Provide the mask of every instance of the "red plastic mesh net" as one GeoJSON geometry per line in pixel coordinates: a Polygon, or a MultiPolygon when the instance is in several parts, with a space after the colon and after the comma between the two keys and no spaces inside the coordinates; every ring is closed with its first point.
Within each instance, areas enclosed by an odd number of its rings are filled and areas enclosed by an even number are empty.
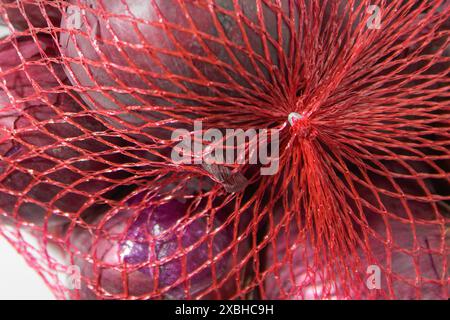
{"type": "MultiPolygon", "coordinates": [[[[8,32],[0,41],[0,232],[42,277],[59,299],[448,299],[450,195],[449,54],[450,7],[448,1],[206,0],[69,0],[1,0],[0,17],[8,32]],[[202,121],[203,129],[279,129],[279,170],[270,175],[261,175],[261,163],[220,164],[175,163],[171,156],[177,141],[171,138],[176,129],[195,131],[194,121],[202,121]]],[[[245,140],[245,150],[251,151],[251,141],[245,140]]]]}

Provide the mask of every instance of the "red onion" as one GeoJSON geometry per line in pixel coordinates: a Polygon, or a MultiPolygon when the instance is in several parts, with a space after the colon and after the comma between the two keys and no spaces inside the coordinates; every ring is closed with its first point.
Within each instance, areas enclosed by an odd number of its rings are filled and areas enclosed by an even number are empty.
{"type": "MultiPolygon", "coordinates": [[[[448,254],[449,241],[437,219],[442,219],[440,206],[434,207],[431,202],[418,201],[410,199],[405,203],[412,215],[410,219],[399,193],[392,190],[393,186],[384,178],[375,175],[371,177],[384,208],[381,208],[374,193],[366,188],[358,187],[358,192],[364,204],[364,214],[368,224],[360,227],[362,240],[366,234],[368,238],[367,246],[364,242],[358,243],[353,257],[349,252],[345,262],[345,269],[352,272],[349,279],[343,279],[338,271],[343,271],[344,266],[336,264],[334,268],[330,268],[330,264],[338,263],[330,258],[325,263],[325,252],[317,253],[313,240],[300,231],[293,220],[289,224],[290,236],[282,228],[274,241],[275,248],[269,243],[266,254],[266,264],[271,270],[266,279],[265,290],[268,299],[365,299],[369,298],[416,299],[443,299],[446,295],[446,279],[449,271],[443,269],[442,257],[448,254]],[[370,266],[380,267],[380,289],[369,289],[366,284],[369,277],[368,270],[370,266]],[[397,194],[388,196],[386,191],[397,194]]],[[[424,191],[414,179],[406,182],[395,181],[406,195],[424,197],[424,191]]],[[[430,184],[425,187],[432,193],[433,189],[430,184]]]]}
{"type": "MultiPolygon", "coordinates": [[[[272,79],[269,70],[282,64],[281,59],[273,44],[269,45],[270,57],[266,57],[261,41],[261,35],[247,28],[244,35],[235,20],[226,14],[234,11],[230,1],[218,0],[213,7],[209,7],[210,1],[187,1],[159,0],[155,1],[121,0],[103,1],[71,0],[67,16],[63,20],[60,42],[63,49],[63,58],[67,59],[67,72],[76,88],[80,86],[89,90],[84,96],[89,105],[96,109],[117,111],[121,119],[133,124],[141,123],[142,119],[131,115],[124,107],[141,105],[138,115],[152,121],[162,116],[152,112],[144,112],[144,105],[170,107],[176,111],[178,105],[195,105],[200,101],[213,103],[212,97],[246,96],[245,91],[251,91],[253,87],[268,89],[266,81],[272,79]],[[169,24],[186,31],[164,29],[169,24]],[[231,42],[227,45],[222,43],[224,36],[231,42]],[[234,58],[229,54],[234,50],[234,58]],[[195,26],[190,25],[190,18],[195,26]]],[[[257,21],[257,1],[249,0],[240,3],[246,19],[257,21]]],[[[263,7],[267,17],[265,25],[269,33],[277,33],[276,18],[272,12],[263,7]]],[[[290,38],[287,25],[282,26],[284,38],[282,46],[289,48],[290,38]]]]}
{"type": "Polygon", "coordinates": [[[43,2],[34,0],[22,0],[19,2],[15,0],[0,0],[0,7],[3,7],[6,11],[9,22],[15,27],[19,29],[24,30],[31,28],[42,28],[54,26],[59,26],[61,19],[62,13],[56,1],[47,1],[43,2]]]}
{"type": "MultiPolygon", "coordinates": [[[[4,44],[0,44],[0,68],[2,71],[2,82],[0,86],[0,154],[5,157],[12,146],[13,141],[10,140],[13,129],[17,129],[19,124],[18,121],[21,118],[23,110],[29,107],[43,106],[56,103],[62,99],[63,97],[55,93],[45,93],[57,89],[60,82],[66,78],[63,71],[58,65],[47,63],[46,58],[56,55],[56,49],[55,44],[51,38],[42,35],[37,37],[37,44],[32,37],[17,37],[4,44]]],[[[26,120],[22,117],[22,122],[26,120]]],[[[2,169],[0,165],[0,174],[2,169]]]]}
{"type": "Polygon", "coordinates": [[[56,56],[58,51],[52,38],[42,35],[36,37],[36,39],[26,36],[15,38],[4,44],[0,44],[0,67],[3,73],[2,78],[3,83],[0,87],[0,109],[14,109],[18,111],[27,106],[31,106],[39,104],[54,103],[59,95],[55,92],[60,84],[67,78],[59,64],[49,63],[49,58],[56,56]]]}
{"type": "MultiPolygon", "coordinates": [[[[14,223],[32,223],[38,226],[46,225],[50,228],[69,222],[68,213],[75,214],[80,204],[79,197],[69,192],[65,195],[61,194],[61,186],[57,187],[52,181],[69,185],[81,178],[80,172],[76,173],[72,170],[51,170],[60,162],[73,164],[82,156],[69,147],[71,143],[81,143],[74,138],[86,134],[70,123],[83,127],[85,131],[103,131],[107,129],[91,116],[75,115],[83,109],[70,95],[59,91],[66,78],[62,69],[58,64],[50,63],[50,58],[55,58],[57,50],[52,39],[39,34],[35,39],[31,37],[18,37],[5,44],[0,45],[0,67],[2,71],[0,88],[0,205],[7,214],[14,217],[14,223]],[[65,146],[61,143],[66,137],[72,138],[65,146]],[[54,201],[52,206],[46,206],[50,201],[54,201]],[[62,120],[63,114],[71,115],[62,120]],[[40,205],[32,201],[45,203],[40,205]],[[38,147],[41,151],[37,152],[38,147]]],[[[88,137],[84,139],[83,147],[93,152],[100,147],[88,137]]],[[[84,170],[98,171],[98,167],[94,161],[84,161],[84,170]]],[[[96,182],[91,182],[91,190],[96,188],[96,182]]]]}
{"type": "MultiPolygon", "coordinates": [[[[81,292],[81,299],[108,298],[132,298],[175,299],[196,298],[213,286],[214,279],[219,282],[230,270],[229,254],[221,255],[231,242],[231,236],[225,228],[213,237],[209,236],[206,217],[189,222],[186,216],[188,203],[182,203],[176,200],[172,200],[167,203],[149,207],[138,212],[131,208],[121,211],[92,233],[78,230],[72,235],[72,242],[83,255],[74,260],[82,268],[83,286],[81,292]],[[128,292],[124,287],[128,278],[128,292]],[[213,278],[213,264],[216,273],[213,278]]],[[[221,291],[222,297],[227,297],[229,288],[224,284],[221,291]]],[[[213,230],[221,225],[216,219],[213,230]]],[[[208,297],[215,297],[211,293],[208,297]]]]}
{"type": "MultiPolygon", "coordinates": [[[[386,298],[407,300],[414,299],[444,299],[446,287],[444,283],[446,278],[441,277],[449,272],[442,269],[441,257],[447,253],[442,248],[442,231],[437,227],[430,227],[420,226],[416,227],[416,236],[418,248],[418,259],[414,261],[412,253],[414,242],[413,230],[411,225],[391,220],[388,222],[395,241],[392,249],[386,249],[386,244],[381,241],[387,241],[386,227],[379,219],[370,226],[379,235],[381,240],[377,240],[373,237],[370,238],[369,247],[374,257],[370,262],[360,250],[362,262],[356,270],[352,265],[351,270],[354,276],[362,276],[353,282],[344,284],[331,273],[326,271],[314,263],[314,249],[311,244],[300,240],[293,233],[287,248],[285,239],[281,236],[277,243],[277,248],[279,265],[275,272],[268,275],[265,284],[267,299],[349,299],[386,298]],[[379,266],[381,271],[380,275],[381,285],[380,289],[370,289],[365,285],[370,276],[369,266],[379,266]],[[388,281],[392,286],[392,296],[389,292],[388,281]],[[387,257],[386,250],[391,251],[391,258],[387,257]],[[416,273],[416,264],[420,272],[416,273]],[[421,296],[417,296],[417,289],[421,296]],[[421,280],[416,283],[416,278],[421,280]],[[409,249],[409,253],[404,252],[409,249]],[[290,248],[294,245],[295,249],[290,248]]],[[[267,256],[269,262],[273,264],[274,258],[273,248],[269,246],[267,256]]],[[[348,265],[351,265],[352,257],[348,257],[348,265]]],[[[444,242],[444,248],[449,246],[448,239],[446,245],[444,242]]]]}

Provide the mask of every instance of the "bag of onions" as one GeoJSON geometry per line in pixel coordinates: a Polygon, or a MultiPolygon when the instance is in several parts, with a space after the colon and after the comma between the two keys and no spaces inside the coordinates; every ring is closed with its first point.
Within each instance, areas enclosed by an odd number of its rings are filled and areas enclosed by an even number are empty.
{"type": "Polygon", "coordinates": [[[0,0],[0,22],[8,32],[0,40],[0,235],[16,248],[59,299],[448,299],[450,231],[450,7],[448,1],[316,0],[0,0]]]}

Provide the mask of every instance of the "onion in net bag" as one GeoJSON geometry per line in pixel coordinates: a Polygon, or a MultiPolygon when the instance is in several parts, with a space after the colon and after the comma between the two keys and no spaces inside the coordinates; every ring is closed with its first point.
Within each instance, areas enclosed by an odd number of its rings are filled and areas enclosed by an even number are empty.
{"type": "Polygon", "coordinates": [[[58,298],[95,299],[448,299],[449,201],[449,124],[450,8],[447,1],[220,0],[103,0],[37,1],[38,11],[29,9],[29,1],[1,1],[0,16],[11,33],[0,41],[0,231],[42,277],[58,298]],[[250,160],[256,139],[261,141],[264,131],[277,131],[265,144],[278,152],[265,157],[277,162],[276,170],[267,175],[262,172],[267,162],[234,161],[223,163],[206,163],[211,147],[227,140],[223,136],[180,163],[173,160],[173,149],[181,144],[173,137],[179,130],[195,137],[201,120],[203,131],[214,129],[219,136],[229,129],[256,130],[256,136],[232,147],[235,156],[242,148],[250,160]]]}

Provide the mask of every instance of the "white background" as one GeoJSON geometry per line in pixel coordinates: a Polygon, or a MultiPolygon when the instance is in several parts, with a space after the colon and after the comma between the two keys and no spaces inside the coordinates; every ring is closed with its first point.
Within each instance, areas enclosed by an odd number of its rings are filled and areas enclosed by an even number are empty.
{"type": "Polygon", "coordinates": [[[27,265],[25,261],[4,238],[0,237],[0,300],[11,299],[43,299],[48,300],[54,298],[50,291],[44,282],[34,270],[27,265]]]}

